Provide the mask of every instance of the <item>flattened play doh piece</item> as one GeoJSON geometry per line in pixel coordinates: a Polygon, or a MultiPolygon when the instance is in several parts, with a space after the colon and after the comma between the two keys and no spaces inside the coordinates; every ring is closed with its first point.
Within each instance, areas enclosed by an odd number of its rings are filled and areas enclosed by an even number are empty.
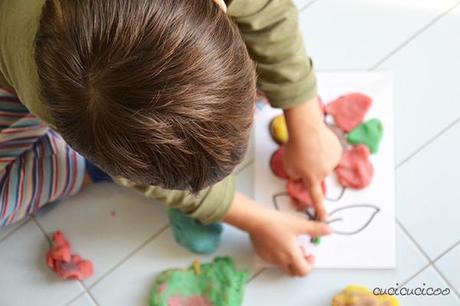
{"type": "Polygon", "coordinates": [[[363,286],[355,285],[349,285],[334,297],[332,301],[332,306],[401,306],[398,300],[395,296],[385,295],[375,295],[367,288],[363,286]]]}
{"type": "Polygon", "coordinates": [[[79,255],[73,254],[71,252],[71,248],[70,244],[62,232],[56,231],[52,236],[52,245],[46,256],[46,262],[50,269],[54,271],[57,275],[63,279],[83,280],[91,276],[94,272],[93,266],[91,261],[82,259],[79,255]]]}
{"type": "MultiPolygon", "coordinates": [[[[292,204],[296,205],[296,209],[301,210],[305,209],[305,208],[313,206],[313,202],[311,198],[310,194],[304,183],[300,180],[289,180],[287,186],[287,190],[290,197],[294,200],[292,204]]],[[[322,181],[321,186],[322,186],[323,194],[326,194],[326,185],[324,181],[322,181]]]]}
{"type": "Polygon", "coordinates": [[[335,124],[345,132],[349,132],[360,124],[363,120],[366,114],[372,103],[372,99],[364,94],[358,93],[352,93],[340,97],[335,100],[327,105],[326,106],[326,112],[334,117],[335,124]]]}
{"type": "Polygon", "coordinates": [[[275,142],[276,142],[281,145],[287,143],[288,139],[288,132],[286,122],[284,115],[281,114],[273,118],[270,124],[270,129],[271,135],[275,142]]]}
{"type": "Polygon", "coordinates": [[[176,209],[170,208],[168,211],[169,220],[171,225],[176,242],[191,251],[198,254],[209,254],[215,252],[220,244],[220,240],[223,230],[222,224],[218,223],[204,225],[195,219],[188,216],[176,209]]]}
{"type": "Polygon", "coordinates": [[[196,273],[196,268],[192,266],[187,269],[170,269],[163,272],[156,278],[154,287],[150,297],[149,306],[239,306],[242,304],[245,284],[249,273],[237,271],[234,263],[232,259],[228,257],[215,258],[213,262],[200,265],[200,273],[196,273]]]}
{"type": "Polygon", "coordinates": [[[342,186],[357,189],[361,189],[367,187],[371,182],[373,176],[374,170],[372,165],[369,159],[370,153],[368,147],[362,144],[355,146],[352,149],[345,151],[339,164],[336,169],[336,173],[338,181],[342,186]]]}
{"type": "Polygon", "coordinates": [[[371,154],[377,153],[379,146],[381,140],[383,135],[383,125],[379,119],[375,118],[361,124],[350,132],[347,137],[348,142],[351,144],[363,144],[367,145],[370,150],[371,154]]]}
{"type": "Polygon", "coordinates": [[[285,148],[286,147],[282,146],[272,154],[270,161],[270,165],[272,170],[275,175],[283,179],[288,179],[288,177],[284,170],[283,161],[283,157],[285,148]]]}

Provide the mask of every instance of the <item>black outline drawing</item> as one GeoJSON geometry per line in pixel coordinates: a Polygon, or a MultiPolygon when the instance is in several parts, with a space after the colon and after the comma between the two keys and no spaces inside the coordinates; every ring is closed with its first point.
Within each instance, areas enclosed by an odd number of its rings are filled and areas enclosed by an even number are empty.
{"type": "MultiPolygon", "coordinates": [[[[347,236],[355,235],[361,232],[367,228],[372,222],[374,218],[381,210],[381,208],[375,205],[371,204],[352,204],[344,206],[335,209],[329,212],[329,217],[331,218],[339,212],[344,210],[360,208],[367,208],[375,210],[371,214],[369,219],[360,227],[355,230],[349,232],[333,230],[332,233],[339,235],[349,235],[347,236]]],[[[272,196],[274,206],[276,210],[281,211],[277,201],[278,197],[285,196],[290,197],[288,192],[280,192],[272,196]]],[[[308,208],[303,211],[309,220],[317,220],[316,214],[312,208],[308,208]]],[[[342,186],[342,190],[337,198],[333,199],[326,197],[325,199],[332,202],[336,202],[340,201],[343,197],[347,188],[342,186]]],[[[342,218],[338,217],[339,218],[331,219],[327,220],[326,223],[329,224],[342,221],[342,218]]]]}

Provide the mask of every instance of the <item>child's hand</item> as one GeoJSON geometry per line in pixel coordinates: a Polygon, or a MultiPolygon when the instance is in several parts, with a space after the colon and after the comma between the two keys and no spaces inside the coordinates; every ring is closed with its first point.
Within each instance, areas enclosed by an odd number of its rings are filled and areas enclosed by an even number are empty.
{"type": "Polygon", "coordinates": [[[284,164],[286,172],[291,179],[302,179],[309,190],[311,196],[316,210],[320,220],[326,220],[327,214],[323,204],[324,197],[321,186],[321,181],[327,176],[331,174],[339,162],[342,154],[342,148],[339,141],[335,135],[326,125],[323,120],[323,115],[316,98],[309,102],[287,110],[285,112],[289,135],[289,140],[286,146],[284,157],[284,164]]]}
{"type": "Polygon", "coordinates": [[[305,276],[310,272],[314,263],[314,259],[313,255],[307,255],[304,250],[299,244],[297,240],[297,236],[302,235],[307,235],[315,237],[329,234],[330,230],[328,225],[324,223],[309,221],[296,216],[283,213],[276,211],[265,211],[256,226],[249,232],[253,246],[258,255],[267,262],[276,265],[287,274],[293,276],[305,276]]]}
{"type": "Polygon", "coordinates": [[[300,217],[265,208],[257,203],[253,200],[237,192],[224,220],[226,222],[243,230],[248,232],[255,250],[260,257],[266,261],[279,267],[288,274],[294,276],[305,276],[312,268],[313,260],[313,256],[307,256],[297,241],[297,236],[302,235],[309,235],[315,237],[330,234],[330,229],[327,224],[319,222],[309,221],[300,217]]]}

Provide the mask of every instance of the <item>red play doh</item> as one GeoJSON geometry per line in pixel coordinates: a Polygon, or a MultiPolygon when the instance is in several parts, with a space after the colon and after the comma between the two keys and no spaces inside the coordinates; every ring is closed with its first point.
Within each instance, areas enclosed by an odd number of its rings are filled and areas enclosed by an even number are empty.
{"type": "Polygon", "coordinates": [[[47,258],[47,263],[50,268],[54,270],[56,267],[56,262],[59,261],[69,262],[71,260],[70,245],[65,237],[62,232],[56,231],[52,237],[52,241],[53,247],[48,251],[47,258]]]}
{"type": "Polygon", "coordinates": [[[359,93],[352,93],[340,97],[335,100],[327,105],[326,106],[326,113],[332,115],[334,118],[335,124],[344,131],[348,132],[355,128],[363,121],[364,117],[368,110],[371,106],[372,102],[371,98],[363,94],[359,93]]]}
{"type": "Polygon", "coordinates": [[[374,170],[372,165],[369,159],[370,153],[368,147],[365,145],[360,144],[347,151],[345,151],[339,164],[336,169],[336,173],[339,183],[343,186],[357,189],[361,189],[367,187],[371,182],[373,175],[374,170]]]}
{"type": "Polygon", "coordinates": [[[87,278],[93,274],[93,266],[91,262],[87,260],[82,259],[79,255],[72,255],[70,262],[66,262],[60,261],[57,262],[57,266],[55,271],[61,278],[65,279],[69,279],[82,280],[87,278]]]}
{"type": "Polygon", "coordinates": [[[284,150],[285,150],[284,146],[283,146],[273,153],[270,162],[271,168],[274,174],[279,177],[285,179],[289,178],[288,177],[284,170],[283,161],[284,150]]]}
{"type": "Polygon", "coordinates": [[[71,249],[70,244],[62,232],[56,231],[52,237],[52,245],[46,256],[47,265],[63,279],[73,279],[82,280],[91,276],[94,272],[92,263],[88,260],[82,259],[79,255],[71,254],[71,249]]]}
{"type": "MultiPolygon", "coordinates": [[[[308,190],[305,185],[301,180],[294,181],[289,179],[287,186],[287,190],[290,197],[294,200],[293,203],[296,207],[296,209],[301,210],[313,206],[313,202],[310,195],[308,190]]],[[[323,194],[326,194],[326,185],[324,181],[322,181],[321,186],[322,186],[323,194]]]]}
{"type": "Polygon", "coordinates": [[[210,301],[208,297],[195,295],[196,296],[175,296],[168,299],[168,306],[213,306],[214,304],[210,301]]]}

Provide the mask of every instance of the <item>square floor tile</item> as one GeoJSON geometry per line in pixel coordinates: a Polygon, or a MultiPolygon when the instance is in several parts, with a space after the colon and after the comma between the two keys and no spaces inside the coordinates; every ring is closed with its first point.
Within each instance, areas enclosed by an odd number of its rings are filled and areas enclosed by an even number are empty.
{"type": "MultiPolygon", "coordinates": [[[[406,296],[397,296],[401,303],[401,305],[405,305],[428,306],[460,306],[460,299],[451,291],[449,287],[442,279],[436,271],[431,267],[429,267],[424,271],[402,287],[408,288],[409,292],[413,289],[414,290],[417,288],[427,288],[431,287],[434,289],[439,288],[442,290],[446,289],[446,293],[450,291],[449,295],[430,296],[422,295],[418,296],[414,295],[406,296]]],[[[417,292],[421,291],[419,289],[417,292]]],[[[402,290],[405,292],[407,290],[402,290]]]]}
{"type": "Polygon", "coordinates": [[[458,292],[460,292],[460,243],[455,248],[451,250],[437,261],[435,263],[436,266],[448,281],[453,287],[458,292]]]}
{"type": "Polygon", "coordinates": [[[395,102],[396,144],[396,161],[400,162],[437,134],[460,116],[460,88],[457,81],[457,75],[460,68],[460,23],[460,6],[443,17],[424,32],[382,64],[378,69],[391,69],[394,77],[395,102]]]}
{"type": "Polygon", "coordinates": [[[43,228],[50,234],[56,230],[62,230],[66,234],[72,245],[74,252],[79,254],[83,257],[92,260],[95,268],[95,274],[84,282],[90,285],[131,252],[168,223],[164,206],[155,200],[147,198],[129,189],[108,183],[92,185],[75,196],[65,200],[60,205],[38,219],[43,228]]]}
{"type": "Polygon", "coordinates": [[[97,306],[87,293],[84,293],[83,295],[79,297],[75,300],[65,306],[97,306]]]}
{"type": "MultiPolygon", "coordinates": [[[[349,284],[358,284],[366,286],[372,289],[377,286],[393,286],[397,283],[401,284],[429,263],[428,262],[403,232],[398,227],[397,236],[397,269],[391,270],[363,270],[353,269],[349,270],[329,269],[320,269],[314,270],[307,278],[290,278],[281,274],[278,270],[272,269],[264,271],[261,275],[256,278],[247,286],[244,305],[250,306],[254,305],[275,306],[281,305],[298,306],[312,305],[319,306],[329,306],[333,296],[349,284]]],[[[409,306],[413,304],[406,304],[409,306]]]]}
{"type": "MultiPolygon", "coordinates": [[[[94,286],[91,291],[100,305],[120,306],[131,305],[129,306],[146,305],[146,303],[156,275],[165,269],[187,267],[191,264],[193,260],[198,258],[203,262],[208,262],[217,256],[231,256],[235,261],[239,269],[251,271],[253,264],[253,253],[247,235],[226,225],[220,247],[216,254],[203,256],[192,254],[180,246],[175,243],[170,229],[167,230],[137,253],[105,278],[94,286]],[[112,289],[117,287],[117,291],[112,289]]],[[[257,271],[252,270],[251,275],[257,271]]]]}
{"type": "Polygon", "coordinates": [[[460,212],[460,194],[459,190],[460,174],[460,147],[457,142],[460,137],[460,124],[458,124],[438,138],[431,144],[400,167],[397,171],[397,216],[401,223],[421,246],[424,251],[433,259],[455,243],[460,240],[460,223],[458,219],[460,212]]]}
{"type": "Polygon", "coordinates": [[[320,0],[303,11],[300,16],[302,29],[304,34],[304,41],[317,69],[323,69],[332,70],[369,69],[421,28],[447,9],[455,4],[456,0],[403,0],[320,0]]]}
{"type": "Polygon", "coordinates": [[[45,256],[49,246],[47,239],[40,230],[35,223],[31,220],[3,241],[0,244],[0,305],[10,306],[28,306],[32,305],[37,306],[48,306],[63,305],[82,292],[83,289],[79,283],[75,281],[65,281],[58,278],[46,265],[45,256]]]}

